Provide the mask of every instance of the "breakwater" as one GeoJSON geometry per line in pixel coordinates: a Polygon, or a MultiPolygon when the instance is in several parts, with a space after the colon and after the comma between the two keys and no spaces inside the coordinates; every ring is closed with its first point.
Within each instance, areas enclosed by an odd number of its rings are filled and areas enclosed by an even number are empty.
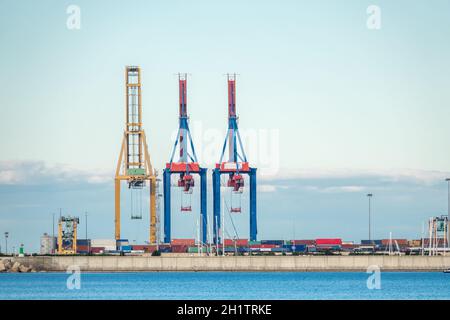
{"type": "Polygon", "coordinates": [[[198,256],[176,257],[112,256],[37,256],[31,257],[13,258],[23,265],[31,265],[38,270],[53,271],[65,271],[72,266],[78,266],[82,271],[105,272],[132,271],[366,271],[368,267],[376,265],[385,271],[441,271],[450,267],[450,256],[328,256],[247,256],[203,257],[198,256]]]}

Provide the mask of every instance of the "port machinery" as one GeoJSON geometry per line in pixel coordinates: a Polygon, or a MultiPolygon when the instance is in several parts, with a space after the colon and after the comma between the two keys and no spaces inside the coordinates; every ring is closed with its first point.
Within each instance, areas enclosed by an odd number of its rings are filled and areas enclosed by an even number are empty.
{"type": "Polygon", "coordinates": [[[59,218],[58,225],[57,252],[57,253],[61,255],[68,254],[76,254],[77,250],[77,227],[79,223],[79,218],[70,216],[62,216],[59,218]]]}
{"type": "Polygon", "coordinates": [[[232,202],[228,212],[233,213],[241,213],[241,198],[244,188],[244,175],[248,175],[250,179],[250,240],[256,241],[257,235],[257,209],[256,188],[257,184],[256,177],[256,168],[251,168],[247,159],[242,143],[238,127],[238,119],[236,111],[236,74],[227,74],[228,94],[228,127],[227,134],[225,138],[219,163],[217,162],[212,174],[213,192],[213,229],[214,241],[216,244],[222,242],[221,236],[224,232],[220,232],[221,228],[221,174],[228,175],[228,179],[226,183],[226,187],[231,188],[231,195],[237,197],[238,201],[237,205],[232,202]],[[223,161],[227,145],[228,143],[228,161],[223,161]]]}
{"type": "Polygon", "coordinates": [[[181,205],[180,212],[185,213],[192,212],[191,200],[195,181],[193,175],[197,173],[200,177],[200,210],[201,238],[203,243],[207,243],[207,169],[203,168],[199,165],[189,127],[189,119],[187,111],[187,74],[182,74],[178,73],[179,93],[179,126],[178,131],[172,151],[170,161],[167,163],[163,173],[164,219],[164,243],[170,243],[171,239],[171,174],[178,174],[178,180],[176,185],[181,191],[181,205]],[[177,162],[174,162],[175,153],[179,147],[179,158],[177,162]]]}
{"type": "Polygon", "coordinates": [[[156,211],[157,179],[157,172],[153,169],[148,149],[146,137],[143,127],[142,110],[141,79],[141,69],[137,66],[127,66],[125,69],[125,115],[126,121],[115,176],[115,240],[121,239],[121,181],[126,181],[130,190],[131,198],[131,219],[142,219],[142,191],[148,181],[150,188],[150,229],[149,244],[157,244],[156,222],[157,223],[156,211]],[[139,202],[134,206],[133,194],[137,194],[139,202]]]}

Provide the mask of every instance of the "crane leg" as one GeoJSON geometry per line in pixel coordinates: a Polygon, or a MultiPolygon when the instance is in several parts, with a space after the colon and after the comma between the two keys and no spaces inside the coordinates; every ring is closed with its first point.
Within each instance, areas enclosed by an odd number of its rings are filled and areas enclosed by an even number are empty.
{"type": "Polygon", "coordinates": [[[120,181],[119,179],[115,179],[115,239],[118,240],[120,239],[120,181]]]}
{"type": "Polygon", "coordinates": [[[156,179],[152,178],[151,180],[150,178],[150,240],[150,244],[156,244],[156,179]]]}

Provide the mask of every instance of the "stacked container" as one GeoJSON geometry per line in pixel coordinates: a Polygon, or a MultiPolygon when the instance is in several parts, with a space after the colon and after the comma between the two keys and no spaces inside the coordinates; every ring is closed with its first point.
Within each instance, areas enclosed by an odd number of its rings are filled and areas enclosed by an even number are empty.
{"type": "Polygon", "coordinates": [[[101,248],[104,252],[115,251],[116,251],[116,240],[114,239],[92,239],[91,242],[91,246],[92,250],[96,251],[100,250],[97,248],[101,248]]]}
{"type": "Polygon", "coordinates": [[[77,239],[77,253],[80,254],[89,254],[89,251],[91,246],[90,239],[77,239]]]}

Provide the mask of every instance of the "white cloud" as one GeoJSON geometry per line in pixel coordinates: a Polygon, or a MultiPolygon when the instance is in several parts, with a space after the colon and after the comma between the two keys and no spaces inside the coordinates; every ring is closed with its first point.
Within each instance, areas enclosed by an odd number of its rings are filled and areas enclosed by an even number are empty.
{"type": "Polygon", "coordinates": [[[265,177],[261,177],[261,180],[267,181],[280,180],[299,180],[334,179],[370,178],[381,180],[387,182],[405,182],[421,184],[428,186],[441,183],[447,178],[450,177],[450,172],[431,170],[407,169],[370,169],[326,168],[306,168],[302,169],[285,169],[275,176],[265,177]]]}
{"type": "Polygon", "coordinates": [[[320,189],[321,192],[330,193],[349,192],[363,192],[367,188],[363,186],[334,186],[332,187],[328,187],[321,190],[320,189]]]}
{"type": "Polygon", "coordinates": [[[113,175],[109,172],[105,170],[90,170],[77,168],[63,164],[50,164],[40,161],[0,161],[0,184],[7,185],[32,185],[52,183],[83,182],[94,184],[112,181],[113,175]]]}
{"type": "Polygon", "coordinates": [[[275,185],[264,184],[262,184],[258,186],[258,191],[261,192],[267,193],[274,192],[278,189],[277,188],[275,185]]]}

